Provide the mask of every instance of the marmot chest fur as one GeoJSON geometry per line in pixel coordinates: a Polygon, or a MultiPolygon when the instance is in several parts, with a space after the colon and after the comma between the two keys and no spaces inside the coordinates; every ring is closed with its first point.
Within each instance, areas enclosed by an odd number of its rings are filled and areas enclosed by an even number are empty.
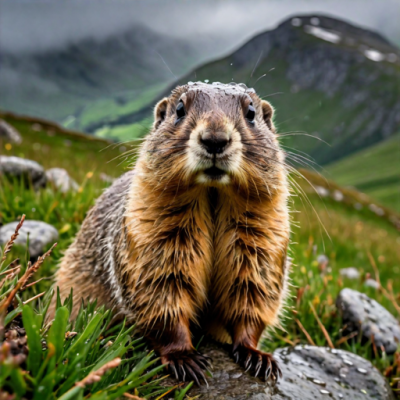
{"type": "Polygon", "coordinates": [[[232,353],[236,361],[260,376],[277,378],[280,370],[272,356],[257,349],[258,342],[266,327],[276,325],[286,292],[287,267],[286,262],[289,239],[288,188],[284,157],[277,140],[272,119],[274,108],[243,84],[207,84],[198,82],[177,87],[170,96],[156,104],[153,128],[142,144],[135,168],[118,179],[100,198],[88,214],[76,239],[63,258],[56,280],[62,297],[66,297],[73,287],[75,316],[82,299],[96,299],[134,322],[165,364],[181,379],[201,379],[209,361],[195,350],[192,343],[193,326],[219,340],[232,344],[232,353]]]}

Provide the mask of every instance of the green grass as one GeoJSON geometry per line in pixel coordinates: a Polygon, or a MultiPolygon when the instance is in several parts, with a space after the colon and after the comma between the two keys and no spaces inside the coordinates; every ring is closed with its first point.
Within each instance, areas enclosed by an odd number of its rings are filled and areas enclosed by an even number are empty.
{"type": "Polygon", "coordinates": [[[132,148],[127,144],[116,144],[107,140],[64,130],[58,126],[46,121],[37,120],[32,118],[17,117],[11,114],[3,114],[2,118],[13,125],[22,134],[23,140],[21,144],[10,144],[0,139],[1,154],[10,155],[36,160],[46,169],[55,167],[66,168],[72,177],[80,184],[89,178],[97,184],[100,180],[100,172],[113,177],[121,175],[128,165],[125,161],[124,153],[132,148]]]}
{"type": "MultiPolygon", "coordinates": [[[[36,264],[24,267],[25,273],[18,277],[18,271],[10,275],[0,284],[0,333],[1,337],[0,382],[3,398],[8,393],[13,393],[16,399],[29,398],[36,400],[67,400],[89,398],[95,400],[110,400],[119,399],[125,392],[132,392],[143,397],[162,395],[178,388],[162,386],[163,374],[163,366],[157,365],[158,360],[152,352],[148,352],[141,338],[133,338],[134,326],[127,327],[124,322],[110,328],[112,316],[111,311],[96,307],[96,302],[81,307],[76,320],[69,319],[72,308],[72,295],[62,303],[57,292],[55,318],[51,323],[45,319],[54,292],[49,290],[36,302],[31,289],[23,290],[28,281],[29,272],[38,268],[43,260],[39,258],[36,264]],[[26,331],[27,343],[19,343],[25,335],[26,331]],[[22,325],[25,332],[19,332],[22,325]],[[3,342],[3,334],[7,338],[3,342]]],[[[6,245],[4,253],[0,252],[0,273],[4,273],[10,268],[7,262],[7,251],[11,247],[6,245]]],[[[12,263],[11,268],[15,268],[16,263],[12,263]]]]}
{"type": "Polygon", "coordinates": [[[351,155],[330,165],[326,166],[327,175],[331,177],[339,184],[345,186],[351,186],[377,199],[382,203],[399,211],[400,211],[400,133],[380,143],[367,148],[351,155]]]}
{"type": "MultiPolygon", "coordinates": [[[[263,343],[264,349],[273,350],[278,347],[307,342],[307,338],[296,322],[298,318],[316,345],[327,345],[328,341],[318,324],[312,311],[312,307],[328,331],[331,340],[336,347],[346,349],[369,359],[384,373],[394,362],[395,356],[379,355],[375,358],[372,343],[362,344],[357,338],[346,340],[342,339],[342,323],[334,304],[338,292],[344,287],[350,287],[364,292],[384,305],[399,319],[398,306],[400,287],[400,232],[388,221],[393,214],[386,214],[384,218],[377,216],[366,207],[369,200],[352,191],[343,190],[345,197],[340,203],[329,197],[320,199],[305,182],[294,178],[303,188],[311,204],[302,196],[293,196],[291,204],[293,223],[291,254],[293,261],[291,277],[292,287],[283,328],[271,333],[270,338],[263,343]],[[362,273],[359,281],[342,280],[338,270],[354,265],[362,273]],[[364,287],[364,279],[369,276],[375,277],[374,262],[377,266],[384,291],[364,287]],[[328,255],[329,263],[327,270],[320,271],[317,260],[319,254],[328,255]],[[359,211],[354,208],[354,204],[360,202],[364,205],[359,211]],[[394,294],[394,300],[387,297],[391,289],[394,294]]],[[[105,147],[105,142],[88,140],[83,137],[70,135],[66,132],[49,138],[45,129],[33,139],[29,123],[9,119],[23,134],[24,140],[23,145],[6,150],[7,143],[1,144],[1,152],[18,155],[22,153],[46,166],[65,166],[81,185],[81,189],[76,193],[61,194],[50,189],[45,189],[35,192],[22,186],[3,181],[0,186],[0,221],[6,223],[17,220],[25,213],[28,219],[39,219],[54,225],[60,233],[59,242],[53,253],[33,276],[32,281],[45,278],[21,294],[21,301],[26,301],[32,297],[50,289],[51,282],[49,278],[55,270],[64,250],[69,246],[89,209],[106,185],[94,177],[102,172],[116,176],[125,170],[126,166],[113,164],[113,170],[107,162],[111,157],[120,155],[118,149],[98,150],[105,147]],[[50,152],[46,156],[40,151],[29,149],[34,143],[50,146],[50,152]],[[71,144],[65,148],[63,140],[70,140],[71,144]],[[90,179],[86,173],[96,171],[90,179]]],[[[116,383],[125,381],[130,373],[151,360],[143,347],[136,348],[142,344],[130,335],[127,327],[120,326],[114,331],[107,331],[106,322],[109,317],[106,310],[97,310],[98,321],[95,329],[91,329],[85,346],[78,352],[83,358],[71,358],[71,363],[79,361],[80,367],[73,371],[70,363],[56,363],[56,369],[49,368],[57,360],[64,359],[70,348],[84,335],[95,315],[92,306],[81,310],[82,326],[68,319],[70,303],[61,306],[58,336],[43,328],[45,308],[50,291],[44,297],[28,303],[30,311],[25,311],[19,299],[14,306],[16,310],[22,309],[22,319],[24,323],[35,317],[40,323],[40,329],[28,334],[29,340],[47,343],[47,349],[38,356],[38,369],[42,371],[38,380],[33,372],[28,377],[8,368],[2,379],[7,390],[16,390],[18,381],[24,380],[27,394],[32,398],[40,396],[39,388],[43,386],[44,379],[56,378],[51,392],[53,396],[40,398],[57,398],[73,389],[72,381],[80,381],[110,358],[114,349],[122,359],[121,366],[107,372],[99,383],[81,390],[79,397],[113,399],[116,383]],[[115,343],[118,337],[123,337],[123,346],[106,350],[103,345],[109,340],[115,343]],[[61,338],[66,330],[74,330],[79,333],[71,342],[61,338]],[[49,356],[49,344],[56,342],[54,355],[49,356]]],[[[142,397],[160,390],[157,381],[149,380],[149,386],[136,387],[142,397]]],[[[17,257],[26,265],[27,257],[24,249],[14,248],[9,259],[17,257]]],[[[317,185],[324,185],[324,179],[305,172],[306,176],[317,185]]],[[[400,375],[400,371],[394,367],[388,375],[392,379],[400,375]]],[[[7,289],[15,285],[17,277],[7,285],[7,289]]],[[[158,380],[163,374],[156,371],[158,380]]],[[[331,183],[331,190],[339,188],[331,183]]]]}

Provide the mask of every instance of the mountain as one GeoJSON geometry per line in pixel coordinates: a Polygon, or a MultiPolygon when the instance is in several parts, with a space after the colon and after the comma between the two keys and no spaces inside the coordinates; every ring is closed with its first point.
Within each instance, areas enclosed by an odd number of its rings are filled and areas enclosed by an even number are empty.
{"type": "MultiPolygon", "coordinates": [[[[129,132],[129,126],[147,122],[151,115],[151,108],[156,100],[169,93],[173,86],[195,80],[229,82],[243,82],[255,88],[259,95],[269,100],[276,107],[276,121],[280,132],[289,134],[282,138],[282,143],[296,152],[304,151],[321,164],[326,164],[385,139],[400,130],[400,50],[378,34],[336,19],[319,15],[292,17],[273,30],[259,34],[229,56],[201,66],[179,79],[140,110],[122,115],[106,123],[109,135],[118,136],[118,132],[123,132],[122,138],[127,139],[137,134],[134,128],[129,132]]],[[[105,123],[101,120],[87,128],[93,131],[103,127],[105,123]]]]}
{"type": "MultiPolygon", "coordinates": [[[[82,129],[79,119],[80,115],[96,103],[94,119],[104,116],[104,102],[108,103],[105,109],[106,114],[110,109],[110,102],[119,106],[128,106],[130,102],[139,100],[149,89],[152,97],[154,88],[160,91],[167,84],[188,70],[197,60],[197,52],[187,41],[162,35],[142,26],[135,26],[130,29],[102,40],[87,38],[60,48],[37,52],[20,52],[0,51],[0,85],[1,89],[0,108],[11,111],[55,120],[59,122],[64,122],[77,129],[82,129]],[[98,102],[103,108],[99,112],[98,102]]],[[[87,119],[92,120],[90,114],[87,119]]]]}

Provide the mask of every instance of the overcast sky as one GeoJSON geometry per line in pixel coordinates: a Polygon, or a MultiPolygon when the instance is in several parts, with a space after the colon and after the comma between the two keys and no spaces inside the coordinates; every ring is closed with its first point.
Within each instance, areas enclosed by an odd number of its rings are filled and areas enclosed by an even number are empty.
{"type": "Polygon", "coordinates": [[[209,40],[215,42],[216,52],[227,52],[259,32],[273,28],[281,21],[295,14],[320,13],[338,17],[368,28],[378,31],[397,44],[400,44],[400,0],[249,0],[236,1],[232,0],[110,0],[0,0],[0,50],[33,51],[56,48],[83,38],[92,37],[101,40],[110,35],[126,29],[138,23],[144,24],[159,32],[175,35],[192,40],[209,40]]]}

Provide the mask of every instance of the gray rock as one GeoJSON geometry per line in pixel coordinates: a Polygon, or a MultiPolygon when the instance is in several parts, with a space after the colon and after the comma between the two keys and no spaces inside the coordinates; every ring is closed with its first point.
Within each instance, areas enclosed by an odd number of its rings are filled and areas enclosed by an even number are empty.
{"type": "Polygon", "coordinates": [[[354,267],[347,267],[349,268],[344,268],[339,271],[341,276],[350,279],[359,279],[360,275],[359,271],[354,267]]]}
{"type": "Polygon", "coordinates": [[[327,265],[329,263],[329,259],[326,255],[322,254],[318,256],[317,259],[318,264],[322,264],[327,265]]]}
{"type": "Polygon", "coordinates": [[[364,283],[364,286],[369,287],[371,287],[375,289],[379,289],[380,288],[380,284],[376,280],[369,278],[370,279],[366,279],[364,283]]]}
{"type": "Polygon", "coordinates": [[[361,332],[365,340],[370,340],[373,334],[375,344],[380,349],[382,345],[388,354],[394,353],[397,349],[400,338],[400,325],[394,316],[380,304],[366,295],[357,291],[345,287],[339,294],[336,301],[336,304],[342,315],[344,325],[345,323],[349,332],[361,332]]]}
{"type": "Polygon", "coordinates": [[[45,172],[48,183],[52,184],[56,188],[63,193],[65,193],[71,190],[76,192],[79,188],[79,185],[71,178],[66,170],[62,168],[51,168],[45,172]]]}
{"type": "Polygon", "coordinates": [[[283,377],[276,386],[272,399],[292,400],[297,399],[307,400],[312,399],[350,399],[354,400],[379,399],[395,399],[388,383],[381,373],[368,361],[361,357],[346,351],[306,345],[290,348],[278,349],[274,354],[282,369],[283,377]]]}
{"type": "Polygon", "coordinates": [[[208,378],[209,387],[194,387],[188,392],[191,397],[201,395],[200,399],[211,400],[266,400],[270,399],[279,400],[343,399],[362,400],[374,399],[387,400],[394,400],[393,394],[386,380],[376,368],[368,361],[352,353],[322,347],[308,346],[297,346],[293,348],[285,348],[276,350],[273,355],[278,360],[284,376],[275,384],[271,382],[266,383],[245,373],[242,368],[233,362],[226,351],[216,344],[207,344],[200,350],[212,358],[213,377],[208,378]]]}
{"type": "MultiPolygon", "coordinates": [[[[19,236],[15,242],[17,245],[26,246],[28,233],[29,233],[29,249],[30,257],[35,259],[46,251],[58,240],[58,231],[52,226],[42,221],[26,220],[25,221],[19,232],[19,236]]],[[[13,222],[0,227],[0,244],[5,244],[14,232],[18,222],[13,222]]]]}
{"type": "Polygon", "coordinates": [[[19,132],[13,127],[6,122],[4,120],[0,119],[0,139],[4,139],[9,142],[18,144],[22,142],[22,138],[19,132]]]}
{"type": "Polygon", "coordinates": [[[13,156],[0,156],[0,175],[4,175],[12,179],[23,180],[27,184],[31,183],[35,189],[45,186],[46,182],[46,178],[44,169],[41,165],[34,161],[13,156]]]}

